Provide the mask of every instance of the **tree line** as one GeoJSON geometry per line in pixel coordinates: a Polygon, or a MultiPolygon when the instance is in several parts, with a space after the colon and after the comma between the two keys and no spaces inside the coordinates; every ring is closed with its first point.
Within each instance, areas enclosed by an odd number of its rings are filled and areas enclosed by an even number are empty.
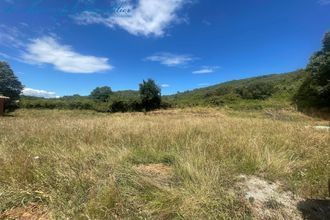
{"type": "Polygon", "coordinates": [[[94,110],[100,112],[122,112],[145,111],[149,111],[161,108],[167,108],[168,104],[162,102],[161,90],[154,80],[148,79],[139,84],[139,91],[134,91],[130,90],[124,91],[113,92],[110,86],[97,87],[91,92],[89,96],[79,96],[81,95],[65,96],[60,98],[52,99],[29,97],[23,96],[20,102],[20,106],[24,108],[33,108],[56,109],[77,109],[94,110]]]}
{"type": "Polygon", "coordinates": [[[113,92],[110,86],[97,87],[91,92],[89,96],[79,96],[81,95],[66,96],[59,98],[45,98],[25,96],[21,94],[24,87],[15,75],[7,62],[0,62],[0,94],[11,98],[5,104],[7,111],[10,111],[20,107],[25,108],[50,109],[78,109],[93,110],[101,112],[119,112],[142,111],[149,111],[161,108],[166,108],[170,106],[162,101],[161,90],[154,80],[151,79],[145,80],[139,84],[139,91],[125,91],[113,92]]]}

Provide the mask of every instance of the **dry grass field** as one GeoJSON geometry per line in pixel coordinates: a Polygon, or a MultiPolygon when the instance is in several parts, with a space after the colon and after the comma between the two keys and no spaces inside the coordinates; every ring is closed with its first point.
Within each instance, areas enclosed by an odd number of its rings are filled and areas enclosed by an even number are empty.
{"type": "MultiPolygon", "coordinates": [[[[281,190],[292,192],[294,196],[305,199],[310,198],[325,198],[328,194],[327,182],[330,175],[330,132],[312,129],[317,125],[327,125],[328,122],[308,117],[296,112],[286,111],[277,111],[241,112],[221,109],[193,108],[188,109],[161,111],[147,113],[103,114],[84,111],[32,110],[19,110],[11,116],[0,118],[0,219],[12,218],[33,219],[243,219],[257,218],[238,186],[240,175],[257,177],[266,181],[281,184],[281,190]]],[[[276,209],[276,204],[273,200],[268,203],[276,209]]]]}

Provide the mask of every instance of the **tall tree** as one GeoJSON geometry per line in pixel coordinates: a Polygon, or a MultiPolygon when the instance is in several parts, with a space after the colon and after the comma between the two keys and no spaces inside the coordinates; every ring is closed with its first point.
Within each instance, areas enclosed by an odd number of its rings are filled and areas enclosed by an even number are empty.
{"type": "Polygon", "coordinates": [[[154,80],[150,79],[146,80],[148,81],[144,81],[138,86],[140,86],[139,91],[140,93],[141,103],[143,107],[146,111],[148,111],[159,108],[161,104],[161,90],[156,84],[154,80]]]}
{"type": "Polygon", "coordinates": [[[113,93],[110,87],[106,86],[102,87],[98,87],[93,90],[90,95],[90,97],[98,101],[105,102],[106,102],[112,93],[113,93]]]}
{"type": "Polygon", "coordinates": [[[323,42],[323,46],[321,51],[319,51],[312,56],[306,70],[309,74],[308,76],[296,94],[295,98],[299,107],[302,108],[314,107],[317,108],[330,107],[330,32],[325,34],[323,42]]]}
{"type": "Polygon", "coordinates": [[[14,73],[8,64],[5,62],[0,61],[0,94],[11,98],[10,99],[9,105],[13,104],[17,100],[20,98],[20,95],[23,89],[23,86],[14,73]]]}

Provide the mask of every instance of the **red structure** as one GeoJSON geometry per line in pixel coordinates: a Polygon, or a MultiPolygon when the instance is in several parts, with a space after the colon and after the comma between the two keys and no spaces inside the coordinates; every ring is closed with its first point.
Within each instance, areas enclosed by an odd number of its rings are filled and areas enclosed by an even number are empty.
{"type": "Polygon", "coordinates": [[[4,114],[5,108],[4,110],[5,101],[9,99],[9,97],[4,96],[0,96],[0,116],[3,116],[4,114]]]}

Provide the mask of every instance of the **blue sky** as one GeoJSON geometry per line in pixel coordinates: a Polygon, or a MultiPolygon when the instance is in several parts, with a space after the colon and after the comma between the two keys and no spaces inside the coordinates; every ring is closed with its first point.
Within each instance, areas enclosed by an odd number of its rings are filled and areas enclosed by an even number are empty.
{"type": "Polygon", "coordinates": [[[143,79],[152,78],[161,86],[163,94],[169,94],[232,80],[273,73],[282,73],[305,67],[311,54],[321,47],[321,40],[325,32],[330,30],[330,0],[96,0],[0,0],[0,59],[8,61],[19,78],[26,87],[24,94],[51,97],[76,94],[87,95],[97,86],[110,86],[115,90],[138,89],[138,85],[143,79]]]}

